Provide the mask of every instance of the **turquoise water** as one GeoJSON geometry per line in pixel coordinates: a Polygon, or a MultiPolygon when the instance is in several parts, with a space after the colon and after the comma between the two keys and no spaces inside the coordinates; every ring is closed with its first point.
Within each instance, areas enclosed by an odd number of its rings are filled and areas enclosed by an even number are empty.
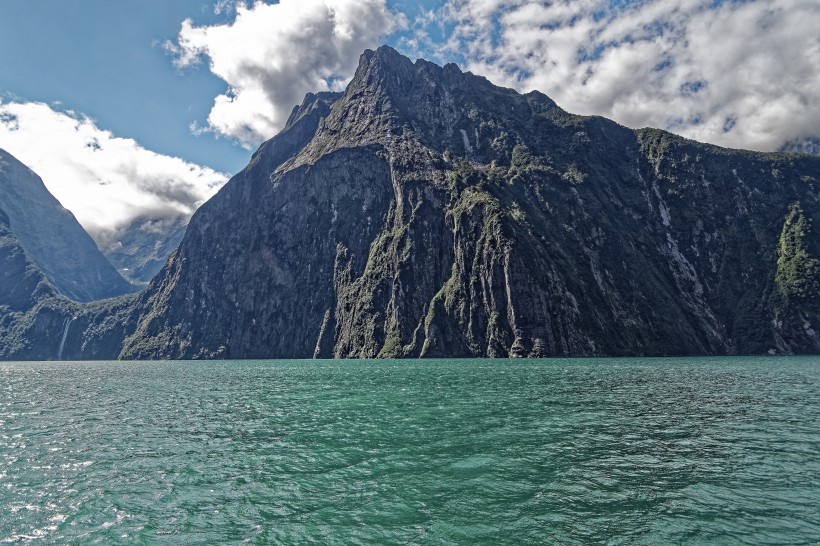
{"type": "Polygon", "coordinates": [[[229,544],[252,543],[311,544],[818,544],[820,534],[820,358],[772,358],[515,361],[328,361],[0,363],[0,543],[73,544],[229,544]]]}

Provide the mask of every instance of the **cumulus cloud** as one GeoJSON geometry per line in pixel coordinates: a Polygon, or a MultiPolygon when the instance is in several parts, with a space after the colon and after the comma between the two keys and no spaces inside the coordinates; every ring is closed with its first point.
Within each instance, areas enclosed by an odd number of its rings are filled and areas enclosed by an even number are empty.
{"type": "Polygon", "coordinates": [[[193,213],[198,206],[217,191],[227,180],[227,175],[177,158],[158,154],[142,147],[132,139],[120,138],[98,127],[91,119],[71,111],[59,113],[44,103],[0,102],[0,146],[32,169],[41,177],[51,193],[66,207],[101,246],[113,243],[117,233],[137,219],[172,222],[193,213]]]}
{"type": "Polygon", "coordinates": [[[207,26],[194,26],[190,19],[183,22],[176,43],[166,45],[174,54],[176,64],[182,68],[207,59],[210,71],[229,85],[227,92],[216,97],[208,119],[209,129],[215,133],[237,139],[243,146],[250,148],[271,137],[283,126],[293,106],[299,103],[308,91],[342,90],[355,70],[358,57],[364,49],[378,45],[380,39],[405,25],[403,16],[389,10],[384,0],[283,0],[273,5],[258,0],[249,7],[241,3],[235,4],[235,16],[230,23],[207,26]]]}
{"type": "Polygon", "coordinates": [[[450,0],[438,11],[439,19],[452,25],[446,42],[433,46],[437,57],[460,57],[468,69],[501,84],[524,90],[539,89],[568,110],[576,113],[605,115],[631,127],[653,126],[667,129],[688,137],[727,146],[773,151],[788,143],[809,141],[820,132],[820,7],[816,0],[624,0],[557,0],[549,3],[519,0],[450,0]]]}

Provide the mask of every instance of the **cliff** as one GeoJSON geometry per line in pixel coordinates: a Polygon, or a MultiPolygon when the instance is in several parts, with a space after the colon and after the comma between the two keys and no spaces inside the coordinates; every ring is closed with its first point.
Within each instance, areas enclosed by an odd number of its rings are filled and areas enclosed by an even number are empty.
{"type": "Polygon", "coordinates": [[[280,134],[261,146],[250,163],[193,216],[180,246],[145,291],[107,315],[99,306],[69,343],[71,354],[131,358],[219,358],[666,355],[813,353],[820,351],[820,238],[811,223],[820,215],[820,158],[807,155],[754,153],[701,144],[655,129],[631,130],[603,118],[570,115],[541,93],[520,94],[449,65],[441,67],[420,59],[414,63],[387,47],[363,53],[355,76],[343,94],[308,95],[280,134]]]}
{"type": "Polygon", "coordinates": [[[782,240],[797,230],[807,261],[818,257],[818,236],[807,227],[818,213],[819,161],[813,157],[728,150],[689,141],[658,130],[632,131],[605,119],[567,114],[541,93],[519,94],[449,65],[442,68],[422,60],[415,63],[386,47],[363,55],[356,75],[342,97],[308,97],[282,133],[261,147],[248,167],[195,215],[181,246],[143,299],[147,309],[121,355],[125,358],[499,356],[779,353],[819,351],[818,312],[818,270],[795,264],[782,240]],[[788,262],[806,287],[799,297],[790,297],[780,274],[788,262]],[[806,227],[794,229],[796,214],[806,227]]]}

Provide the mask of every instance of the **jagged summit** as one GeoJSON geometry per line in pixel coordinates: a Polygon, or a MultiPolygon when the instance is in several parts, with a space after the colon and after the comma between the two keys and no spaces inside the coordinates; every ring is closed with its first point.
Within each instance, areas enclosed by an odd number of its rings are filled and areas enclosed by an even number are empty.
{"type": "Polygon", "coordinates": [[[388,45],[383,45],[375,50],[366,49],[360,57],[358,66],[353,81],[358,81],[366,85],[372,85],[386,82],[370,77],[361,77],[367,74],[379,73],[396,77],[400,83],[410,81],[415,77],[414,72],[419,73],[425,71],[439,77],[457,78],[458,76],[463,75],[490,83],[486,78],[476,76],[469,72],[464,72],[454,63],[448,63],[442,67],[432,62],[421,58],[413,61],[388,45]]]}
{"type": "Polygon", "coordinates": [[[309,92],[305,96],[301,104],[294,107],[282,131],[286,131],[304,116],[321,109],[324,106],[329,106],[343,95],[341,92],[325,92],[313,93],[309,92]]]}
{"type": "Polygon", "coordinates": [[[356,73],[342,96],[334,99],[330,111],[318,126],[312,142],[299,153],[295,164],[308,164],[330,151],[347,147],[377,145],[393,149],[397,147],[425,148],[440,154],[445,152],[483,163],[510,164],[512,147],[526,140],[520,136],[523,128],[528,134],[542,129],[536,124],[546,114],[555,122],[567,124],[578,117],[566,113],[544,94],[535,92],[522,95],[514,90],[495,86],[485,78],[461,71],[454,63],[442,67],[422,59],[413,62],[387,45],[374,51],[368,50],[362,54],[356,73]]]}
{"type": "Polygon", "coordinates": [[[65,351],[73,356],[136,358],[220,358],[538,356],[807,353],[820,352],[820,233],[810,229],[820,214],[820,157],[733,151],[699,144],[658,130],[630,130],[604,118],[570,115],[541,93],[520,94],[449,65],[410,60],[388,47],[363,53],[356,74],[343,94],[308,94],[280,133],[259,147],[251,162],[193,215],[181,245],[145,292],[131,302],[80,312],[65,351]]]}

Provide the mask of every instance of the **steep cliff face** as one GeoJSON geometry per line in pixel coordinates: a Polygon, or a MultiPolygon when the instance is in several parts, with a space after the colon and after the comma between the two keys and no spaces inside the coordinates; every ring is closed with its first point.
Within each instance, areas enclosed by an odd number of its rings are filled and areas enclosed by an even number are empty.
{"type": "Polygon", "coordinates": [[[3,308],[3,317],[14,312],[27,311],[36,305],[43,298],[56,295],[56,293],[42,273],[28,256],[17,238],[11,230],[9,216],[0,208],[0,304],[3,308]]]}
{"type": "Polygon", "coordinates": [[[810,224],[820,215],[820,159],[803,155],[750,153],[702,145],[656,130],[632,131],[605,119],[567,114],[541,93],[520,94],[448,65],[443,68],[421,60],[414,63],[387,47],[364,53],[355,77],[343,95],[308,95],[281,133],[258,149],[250,164],[194,215],[179,249],[128,312],[121,358],[184,358],[617,355],[817,352],[820,348],[819,241],[810,224]]]}
{"type": "Polygon", "coordinates": [[[94,242],[70,212],[64,208],[48,190],[36,174],[5,151],[0,150],[0,204],[9,219],[9,227],[30,258],[39,268],[55,289],[67,297],[77,301],[90,301],[134,292],[137,288],[121,277],[99,250],[94,242]]]}
{"type": "MultiPolygon", "coordinates": [[[[37,266],[30,258],[11,229],[11,223],[7,214],[0,209],[0,358],[6,359],[27,358],[54,358],[58,353],[59,338],[52,343],[45,340],[51,331],[58,328],[56,324],[51,324],[44,311],[44,304],[58,298],[58,294],[37,266]],[[45,350],[39,351],[42,346],[45,350]]],[[[65,321],[57,313],[55,321],[65,321]]]]}

